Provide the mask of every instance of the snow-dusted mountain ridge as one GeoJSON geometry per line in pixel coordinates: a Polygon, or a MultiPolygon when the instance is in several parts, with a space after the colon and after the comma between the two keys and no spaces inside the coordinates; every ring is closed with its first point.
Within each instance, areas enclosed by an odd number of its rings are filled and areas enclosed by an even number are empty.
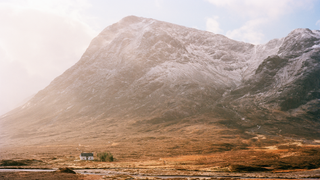
{"type": "MultiPolygon", "coordinates": [[[[215,91],[212,96],[217,96],[222,93],[223,89],[236,87],[245,79],[253,75],[255,70],[262,61],[267,57],[276,53],[281,45],[282,40],[274,40],[265,45],[260,45],[256,46],[246,43],[234,41],[223,36],[207,32],[149,19],[135,17],[131,16],[125,18],[118,23],[108,27],[104,30],[94,39],[81,59],[76,65],[63,75],[52,83],[53,88],[55,83],[66,83],[66,87],[62,88],[64,93],[72,95],[74,88],[79,89],[85,84],[87,89],[83,89],[83,96],[88,96],[89,93],[93,93],[93,97],[88,97],[88,101],[96,98],[102,99],[100,92],[99,97],[95,96],[93,92],[99,90],[101,86],[105,88],[103,95],[110,99],[115,106],[119,104],[119,100],[128,101],[125,99],[142,98],[145,102],[140,105],[154,104],[156,101],[157,106],[163,104],[163,102],[172,100],[172,95],[182,97],[189,101],[186,96],[187,93],[197,94],[193,91],[215,91]],[[189,86],[198,86],[192,89],[192,93],[189,86]],[[73,80],[70,84],[66,79],[73,80]],[[84,80],[79,75],[86,76],[84,80]],[[164,92],[170,90],[169,95],[164,92]],[[153,97],[153,100],[147,99],[153,97]]],[[[127,108],[131,108],[138,103],[135,103],[127,108]]],[[[157,110],[150,110],[153,112],[157,110]]]]}
{"type": "MultiPolygon", "coordinates": [[[[228,125],[239,128],[245,128],[266,133],[276,133],[281,126],[273,127],[273,123],[288,122],[293,118],[295,123],[288,128],[288,133],[295,129],[301,121],[314,121],[313,127],[306,125],[305,130],[312,130],[319,126],[320,108],[320,80],[320,30],[312,31],[308,29],[297,29],[291,32],[287,37],[272,40],[265,44],[257,45],[236,41],[221,35],[146,18],[129,16],[103,30],[91,43],[79,61],[55,80],[26,104],[2,117],[1,121],[7,124],[14,122],[25,122],[31,118],[37,120],[35,124],[50,125],[70,119],[88,119],[105,120],[115,118],[122,122],[134,120],[135,122],[156,123],[203,116],[213,122],[228,125]],[[257,124],[262,125],[266,123],[270,124],[257,129],[257,124]]],[[[320,130],[315,130],[316,135],[320,130]]]]}

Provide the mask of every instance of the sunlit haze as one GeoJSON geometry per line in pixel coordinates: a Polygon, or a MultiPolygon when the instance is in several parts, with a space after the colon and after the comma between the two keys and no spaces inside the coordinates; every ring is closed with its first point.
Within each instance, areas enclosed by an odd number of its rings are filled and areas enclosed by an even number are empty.
{"type": "Polygon", "coordinates": [[[284,37],[291,31],[298,28],[320,29],[320,1],[314,0],[196,0],[120,0],[116,1],[106,0],[6,0],[0,0],[0,116],[18,105],[28,98],[47,86],[51,81],[77,62],[88,46],[91,40],[106,27],[117,22],[127,16],[132,15],[155,19],[224,35],[232,39],[257,44],[265,43],[272,39],[284,37]]]}

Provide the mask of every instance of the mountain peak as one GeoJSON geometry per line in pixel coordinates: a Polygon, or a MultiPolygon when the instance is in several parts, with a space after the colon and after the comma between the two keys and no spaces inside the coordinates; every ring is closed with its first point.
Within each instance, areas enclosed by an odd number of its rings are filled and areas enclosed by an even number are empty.
{"type": "Polygon", "coordinates": [[[295,34],[309,34],[313,32],[309,29],[307,28],[298,28],[293,30],[287,35],[289,36],[295,34]]]}
{"type": "Polygon", "coordinates": [[[139,16],[129,15],[131,16],[127,16],[123,18],[118,22],[121,23],[135,23],[140,22],[149,18],[137,17],[139,16]]]}
{"type": "Polygon", "coordinates": [[[306,40],[311,39],[319,38],[320,36],[320,31],[318,30],[311,30],[307,28],[299,28],[297,29],[296,29],[290,32],[286,38],[288,39],[293,38],[297,40],[308,39],[306,40]]]}
{"type": "MultiPolygon", "coordinates": [[[[309,120],[318,116],[319,112],[315,109],[313,113],[309,114],[308,103],[317,98],[320,86],[301,82],[313,82],[318,75],[318,69],[319,48],[309,49],[319,42],[320,37],[305,38],[298,34],[313,34],[307,29],[298,29],[292,32],[285,38],[271,41],[266,44],[257,45],[236,41],[220,35],[150,19],[133,16],[129,16],[124,18],[119,22],[107,27],[93,40],[79,61],[28,102],[0,120],[10,127],[24,123],[24,127],[15,129],[18,134],[21,129],[28,129],[35,134],[44,130],[53,131],[55,126],[67,121],[78,126],[99,122],[102,126],[117,122],[120,128],[123,124],[130,126],[137,123],[157,126],[164,123],[175,124],[186,120],[191,122],[201,116],[211,123],[228,125],[253,132],[258,132],[257,125],[264,125],[263,132],[274,134],[280,130],[270,126],[270,122],[287,121],[294,116],[301,121],[305,118],[309,120]],[[296,86],[300,88],[299,93],[300,101],[295,103],[294,94],[296,86]],[[301,108],[298,115],[287,112],[294,108],[301,108]],[[274,113],[283,110],[279,114],[274,113]]],[[[317,126],[313,126],[306,130],[312,129],[317,126]]],[[[296,126],[289,127],[294,129],[296,126]]]]}

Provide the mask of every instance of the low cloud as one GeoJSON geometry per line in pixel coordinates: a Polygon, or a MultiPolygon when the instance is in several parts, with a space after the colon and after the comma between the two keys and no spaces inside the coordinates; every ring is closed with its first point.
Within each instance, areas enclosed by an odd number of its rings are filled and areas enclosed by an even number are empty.
{"type": "Polygon", "coordinates": [[[241,40],[245,42],[249,42],[254,44],[258,44],[261,43],[264,37],[264,34],[256,30],[259,26],[265,22],[265,20],[263,19],[255,19],[257,20],[252,20],[247,22],[241,27],[240,28],[229,31],[227,31],[226,36],[232,39],[236,39],[241,40]]]}
{"type": "Polygon", "coordinates": [[[262,18],[260,17],[267,18],[265,17],[273,18],[277,18],[285,14],[289,14],[291,13],[298,8],[311,8],[315,0],[307,0],[303,1],[299,0],[258,0],[222,0],[224,1],[218,0],[206,0],[216,6],[225,8],[228,10],[241,16],[252,18],[262,18]]]}
{"type": "Polygon", "coordinates": [[[0,33],[0,82],[1,86],[0,97],[1,101],[0,108],[0,115],[11,109],[22,100],[42,89],[52,80],[78,61],[92,39],[97,33],[88,26],[83,20],[79,10],[79,4],[72,8],[69,1],[26,1],[29,3],[23,4],[16,4],[0,3],[0,20],[1,24],[0,33]],[[63,4],[56,4],[60,2],[63,4]]]}
{"type": "Polygon", "coordinates": [[[223,33],[222,29],[220,29],[220,26],[218,21],[219,17],[217,16],[213,17],[215,18],[207,18],[206,25],[206,30],[214,33],[219,34],[223,33]]]}
{"type": "Polygon", "coordinates": [[[234,13],[238,16],[248,20],[240,27],[236,29],[227,31],[226,35],[231,38],[235,38],[237,40],[248,42],[256,44],[262,43],[264,35],[259,27],[263,25],[269,24],[286,14],[290,14],[298,9],[305,9],[312,8],[315,0],[308,0],[304,1],[296,0],[258,0],[260,1],[254,0],[206,0],[219,8],[223,8],[231,13],[234,13]]]}
{"type": "Polygon", "coordinates": [[[319,19],[316,23],[317,27],[318,25],[320,29],[320,21],[319,19]]]}
{"type": "Polygon", "coordinates": [[[156,6],[156,7],[161,8],[163,3],[163,0],[154,0],[154,2],[156,6]]]}

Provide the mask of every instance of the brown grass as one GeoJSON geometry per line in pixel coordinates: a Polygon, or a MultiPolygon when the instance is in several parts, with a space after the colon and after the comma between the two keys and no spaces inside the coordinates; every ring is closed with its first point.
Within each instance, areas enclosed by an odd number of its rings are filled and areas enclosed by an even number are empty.
{"type": "Polygon", "coordinates": [[[3,180],[27,180],[25,179],[32,180],[77,180],[96,180],[101,179],[101,176],[89,175],[72,174],[66,173],[46,172],[0,172],[0,179],[3,180]]]}
{"type": "MultiPolygon", "coordinates": [[[[78,168],[125,168],[152,169],[159,168],[181,170],[214,171],[270,171],[287,170],[314,169],[320,167],[320,146],[315,144],[303,144],[299,141],[290,140],[286,140],[278,136],[265,136],[244,132],[239,132],[239,130],[226,128],[212,124],[201,123],[195,126],[181,125],[177,126],[159,127],[159,132],[155,132],[151,131],[143,134],[135,133],[126,134],[126,131],[120,131],[124,134],[117,135],[112,133],[96,138],[87,137],[78,141],[60,141],[48,142],[44,144],[23,145],[0,148],[1,164],[11,161],[20,162],[28,162],[25,160],[33,160],[23,165],[12,165],[17,166],[37,168],[59,168],[63,167],[78,168]],[[110,151],[115,156],[115,162],[79,161],[79,156],[81,152],[102,152],[110,151]]],[[[147,129],[147,127],[137,127],[137,131],[142,131],[147,129]]]]}

